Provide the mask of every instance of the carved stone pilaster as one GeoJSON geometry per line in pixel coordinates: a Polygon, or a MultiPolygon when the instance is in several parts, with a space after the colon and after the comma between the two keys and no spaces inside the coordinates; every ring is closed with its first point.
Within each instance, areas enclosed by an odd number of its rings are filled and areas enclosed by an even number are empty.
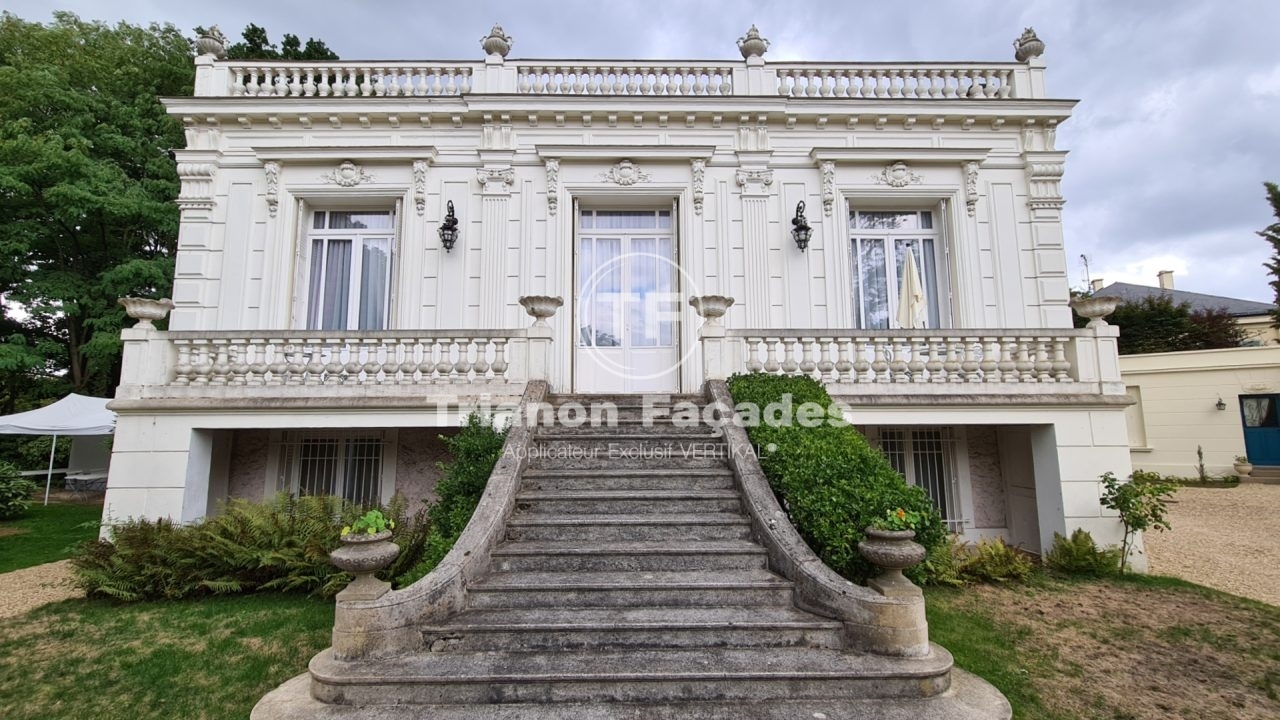
{"type": "Polygon", "coordinates": [[[270,217],[274,218],[278,215],[280,164],[274,161],[269,161],[264,164],[265,180],[266,180],[265,197],[270,217]]]}
{"type": "Polygon", "coordinates": [[[476,174],[477,179],[480,184],[485,195],[509,195],[516,179],[514,171],[511,167],[486,167],[477,169],[476,174]]]}
{"type": "Polygon", "coordinates": [[[976,207],[978,200],[978,179],[979,163],[975,161],[970,161],[965,163],[964,170],[965,174],[966,206],[968,217],[975,217],[976,213],[976,207]]]}
{"type": "Polygon", "coordinates": [[[413,161],[412,170],[414,197],[416,211],[419,216],[425,215],[426,195],[426,176],[428,164],[426,160],[419,159],[413,161]]]}
{"type": "Polygon", "coordinates": [[[552,158],[545,160],[547,212],[549,216],[555,216],[558,210],[559,190],[559,182],[558,178],[559,168],[559,159],[552,158]]]}
{"type": "Polygon", "coordinates": [[[177,203],[181,210],[210,210],[214,207],[213,190],[213,177],[216,167],[213,163],[183,162],[177,164],[176,168],[181,184],[177,203]]]}
{"type": "Polygon", "coordinates": [[[830,160],[820,162],[820,170],[822,178],[822,195],[825,216],[831,216],[836,195],[835,188],[835,162],[830,160]]]}
{"type": "Polygon", "coordinates": [[[696,215],[702,215],[705,190],[705,160],[699,158],[691,160],[692,186],[692,195],[694,211],[696,215]]]}

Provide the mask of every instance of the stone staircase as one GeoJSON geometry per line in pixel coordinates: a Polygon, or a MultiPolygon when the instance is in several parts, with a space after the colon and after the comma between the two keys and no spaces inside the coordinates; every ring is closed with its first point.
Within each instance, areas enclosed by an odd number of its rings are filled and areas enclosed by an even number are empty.
{"type": "Polygon", "coordinates": [[[612,426],[536,428],[503,539],[492,549],[488,572],[467,587],[462,611],[418,626],[423,650],[397,658],[351,662],[320,654],[312,661],[310,676],[295,680],[294,696],[308,682],[312,698],[298,698],[300,714],[255,712],[254,718],[722,718],[1008,718],[1007,704],[982,681],[957,677],[948,654],[940,648],[924,658],[895,658],[847,650],[843,623],[796,608],[792,582],[770,571],[767,551],[754,538],[727,455],[728,445],[707,426],[681,427],[666,420],[645,427],[640,397],[581,398],[560,396],[551,403],[606,400],[618,407],[618,422],[612,426]]]}

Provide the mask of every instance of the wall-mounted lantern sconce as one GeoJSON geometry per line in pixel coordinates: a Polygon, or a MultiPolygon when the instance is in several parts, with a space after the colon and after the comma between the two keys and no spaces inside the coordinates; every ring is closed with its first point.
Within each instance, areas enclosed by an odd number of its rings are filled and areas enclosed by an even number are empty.
{"type": "Polygon", "coordinates": [[[1218,411],[1226,411],[1227,406],[1224,400],[1220,397],[1216,400],[1215,406],[1218,411]]]}
{"type": "Polygon", "coordinates": [[[807,223],[804,215],[805,203],[802,201],[797,204],[795,217],[791,220],[793,227],[792,234],[796,244],[800,251],[804,252],[808,246],[812,230],[807,223]]]}
{"type": "Polygon", "coordinates": [[[455,244],[459,235],[458,222],[452,201],[448,201],[445,218],[441,223],[438,231],[443,245],[447,252],[451,251],[455,244]]]}

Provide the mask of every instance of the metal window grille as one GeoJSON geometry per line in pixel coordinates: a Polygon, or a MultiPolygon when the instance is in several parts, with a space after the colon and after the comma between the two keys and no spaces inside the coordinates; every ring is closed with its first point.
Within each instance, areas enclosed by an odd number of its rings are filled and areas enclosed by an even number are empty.
{"type": "Polygon", "coordinates": [[[907,483],[921,487],[932,500],[951,532],[961,532],[963,528],[954,469],[955,439],[951,428],[939,427],[916,428],[882,428],[879,433],[881,449],[894,469],[906,479],[907,483]]]}
{"type": "Polygon", "coordinates": [[[381,501],[384,438],[380,435],[357,435],[349,433],[316,433],[288,432],[282,437],[280,451],[280,488],[286,488],[294,495],[335,495],[360,505],[375,505],[381,501]]]}

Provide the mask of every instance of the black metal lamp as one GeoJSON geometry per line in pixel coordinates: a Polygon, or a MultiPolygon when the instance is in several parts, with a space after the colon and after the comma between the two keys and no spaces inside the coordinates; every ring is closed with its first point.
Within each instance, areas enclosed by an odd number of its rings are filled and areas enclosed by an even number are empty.
{"type": "Polygon", "coordinates": [[[438,231],[443,245],[447,252],[451,251],[455,244],[459,235],[458,224],[452,201],[448,201],[446,213],[445,217],[441,223],[438,231]]]}
{"type": "Polygon", "coordinates": [[[797,204],[795,217],[791,220],[793,227],[792,234],[796,244],[800,251],[804,252],[808,246],[812,230],[807,223],[804,215],[805,203],[802,201],[797,204]]]}

